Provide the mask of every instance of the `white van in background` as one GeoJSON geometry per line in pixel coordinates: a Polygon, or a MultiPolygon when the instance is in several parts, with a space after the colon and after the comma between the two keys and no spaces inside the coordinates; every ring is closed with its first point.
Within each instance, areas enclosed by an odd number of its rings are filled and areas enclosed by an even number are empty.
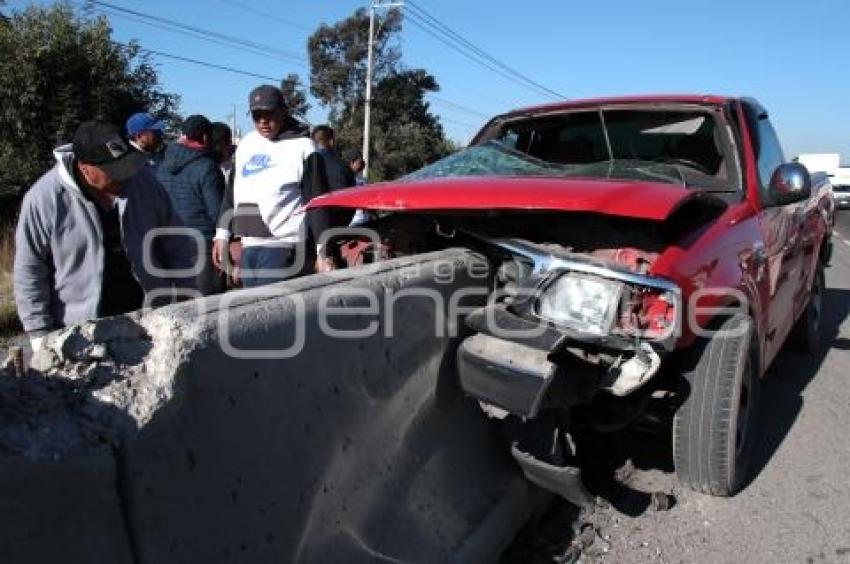
{"type": "Polygon", "coordinates": [[[850,207],[850,166],[840,166],[840,154],[836,153],[819,153],[817,154],[802,154],[798,156],[796,160],[807,167],[810,173],[825,172],[827,175],[833,188],[835,204],[837,208],[846,208],[850,207]]]}

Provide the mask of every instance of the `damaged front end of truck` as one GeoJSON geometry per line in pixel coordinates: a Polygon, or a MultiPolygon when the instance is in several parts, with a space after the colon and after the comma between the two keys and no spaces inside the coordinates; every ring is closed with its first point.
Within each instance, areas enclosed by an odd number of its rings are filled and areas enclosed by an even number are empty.
{"type": "Polygon", "coordinates": [[[682,329],[692,272],[680,272],[675,264],[679,251],[695,243],[740,196],[741,168],[727,105],[702,99],[677,102],[610,104],[516,113],[495,118],[477,135],[471,146],[398,181],[338,192],[311,202],[307,209],[326,206],[367,210],[377,243],[349,242],[340,245],[346,265],[455,246],[471,248],[488,258],[492,268],[488,302],[465,316],[469,332],[456,351],[459,385],[491,417],[502,421],[513,456],[529,480],[581,506],[592,506],[592,497],[582,484],[577,462],[575,434],[583,429],[614,431],[645,420],[668,432],[680,395],[670,357],[682,345],[682,329]]]}
{"type": "MultiPolygon", "coordinates": [[[[497,271],[494,291],[487,305],[467,315],[466,323],[475,333],[462,342],[458,351],[458,375],[463,390],[477,400],[488,415],[498,419],[515,418],[534,430],[533,440],[527,440],[528,430],[515,434],[511,452],[529,480],[581,506],[592,505],[592,498],[583,486],[575,459],[573,408],[592,405],[601,394],[620,401],[624,419],[613,424],[618,429],[642,415],[654,390],[648,385],[659,372],[664,356],[674,350],[680,328],[682,311],[682,292],[674,282],[647,274],[652,255],[635,249],[604,250],[586,256],[514,239],[490,239],[486,242],[506,256],[497,271]]],[[[579,423],[595,424],[593,418],[579,423]]]]}
{"type": "Polygon", "coordinates": [[[422,210],[418,213],[401,211],[378,214],[369,225],[380,244],[354,238],[341,245],[346,262],[352,266],[399,256],[452,247],[469,247],[489,259],[490,274],[486,281],[487,303],[467,313],[456,360],[459,385],[503,431],[511,454],[528,480],[582,507],[592,508],[594,499],[583,484],[577,460],[575,433],[579,429],[620,430],[645,417],[658,407],[662,413],[673,413],[670,404],[676,401],[672,379],[665,375],[665,359],[677,349],[684,316],[683,289],[672,279],[655,273],[652,268],[674,239],[716,217],[725,207],[719,199],[681,192],[657,210],[647,211],[640,217],[625,217],[586,211],[565,212],[510,210],[486,213],[422,210]]]}

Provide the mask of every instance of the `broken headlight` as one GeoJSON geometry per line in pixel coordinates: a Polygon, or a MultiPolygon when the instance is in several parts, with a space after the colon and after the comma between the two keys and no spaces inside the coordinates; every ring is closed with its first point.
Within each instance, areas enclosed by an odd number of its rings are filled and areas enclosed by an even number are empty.
{"type": "Polygon", "coordinates": [[[608,334],[612,328],[623,289],[623,284],[616,281],[567,271],[544,288],[537,300],[536,313],[540,318],[577,331],[598,335],[608,334]]]}

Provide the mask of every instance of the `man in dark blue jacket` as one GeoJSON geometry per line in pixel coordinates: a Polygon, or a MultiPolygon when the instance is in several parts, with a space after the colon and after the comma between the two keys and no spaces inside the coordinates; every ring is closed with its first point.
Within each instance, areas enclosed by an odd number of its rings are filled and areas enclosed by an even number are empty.
{"type": "Polygon", "coordinates": [[[176,212],[186,226],[197,230],[203,239],[205,252],[199,259],[204,264],[197,278],[197,288],[204,295],[218,293],[222,290],[221,278],[213,266],[209,251],[215,231],[224,190],[224,178],[209,144],[211,122],[203,116],[193,114],[183,122],[181,139],[168,146],[157,175],[169,196],[176,212]]]}

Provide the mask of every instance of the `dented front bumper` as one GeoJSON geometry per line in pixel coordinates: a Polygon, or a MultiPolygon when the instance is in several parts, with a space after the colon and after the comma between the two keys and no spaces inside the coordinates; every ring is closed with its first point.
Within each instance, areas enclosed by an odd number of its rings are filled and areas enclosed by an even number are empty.
{"type": "Polygon", "coordinates": [[[612,336],[590,336],[541,324],[514,314],[501,304],[491,304],[470,314],[466,324],[478,332],[463,341],[458,350],[458,368],[460,383],[466,393],[487,405],[524,418],[533,418],[545,407],[564,407],[590,402],[597,393],[604,391],[619,396],[628,395],[644,385],[655,375],[661,365],[661,354],[649,343],[612,336]]]}
{"type": "Polygon", "coordinates": [[[483,402],[516,415],[532,418],[537,415],[546,393],[555,377],[558,367],[548,359],[548,352],[519,343],[508,341],[479,333],[463,341],[458,352],[458,362],[461,385],[465,392],[483,402]]]}

